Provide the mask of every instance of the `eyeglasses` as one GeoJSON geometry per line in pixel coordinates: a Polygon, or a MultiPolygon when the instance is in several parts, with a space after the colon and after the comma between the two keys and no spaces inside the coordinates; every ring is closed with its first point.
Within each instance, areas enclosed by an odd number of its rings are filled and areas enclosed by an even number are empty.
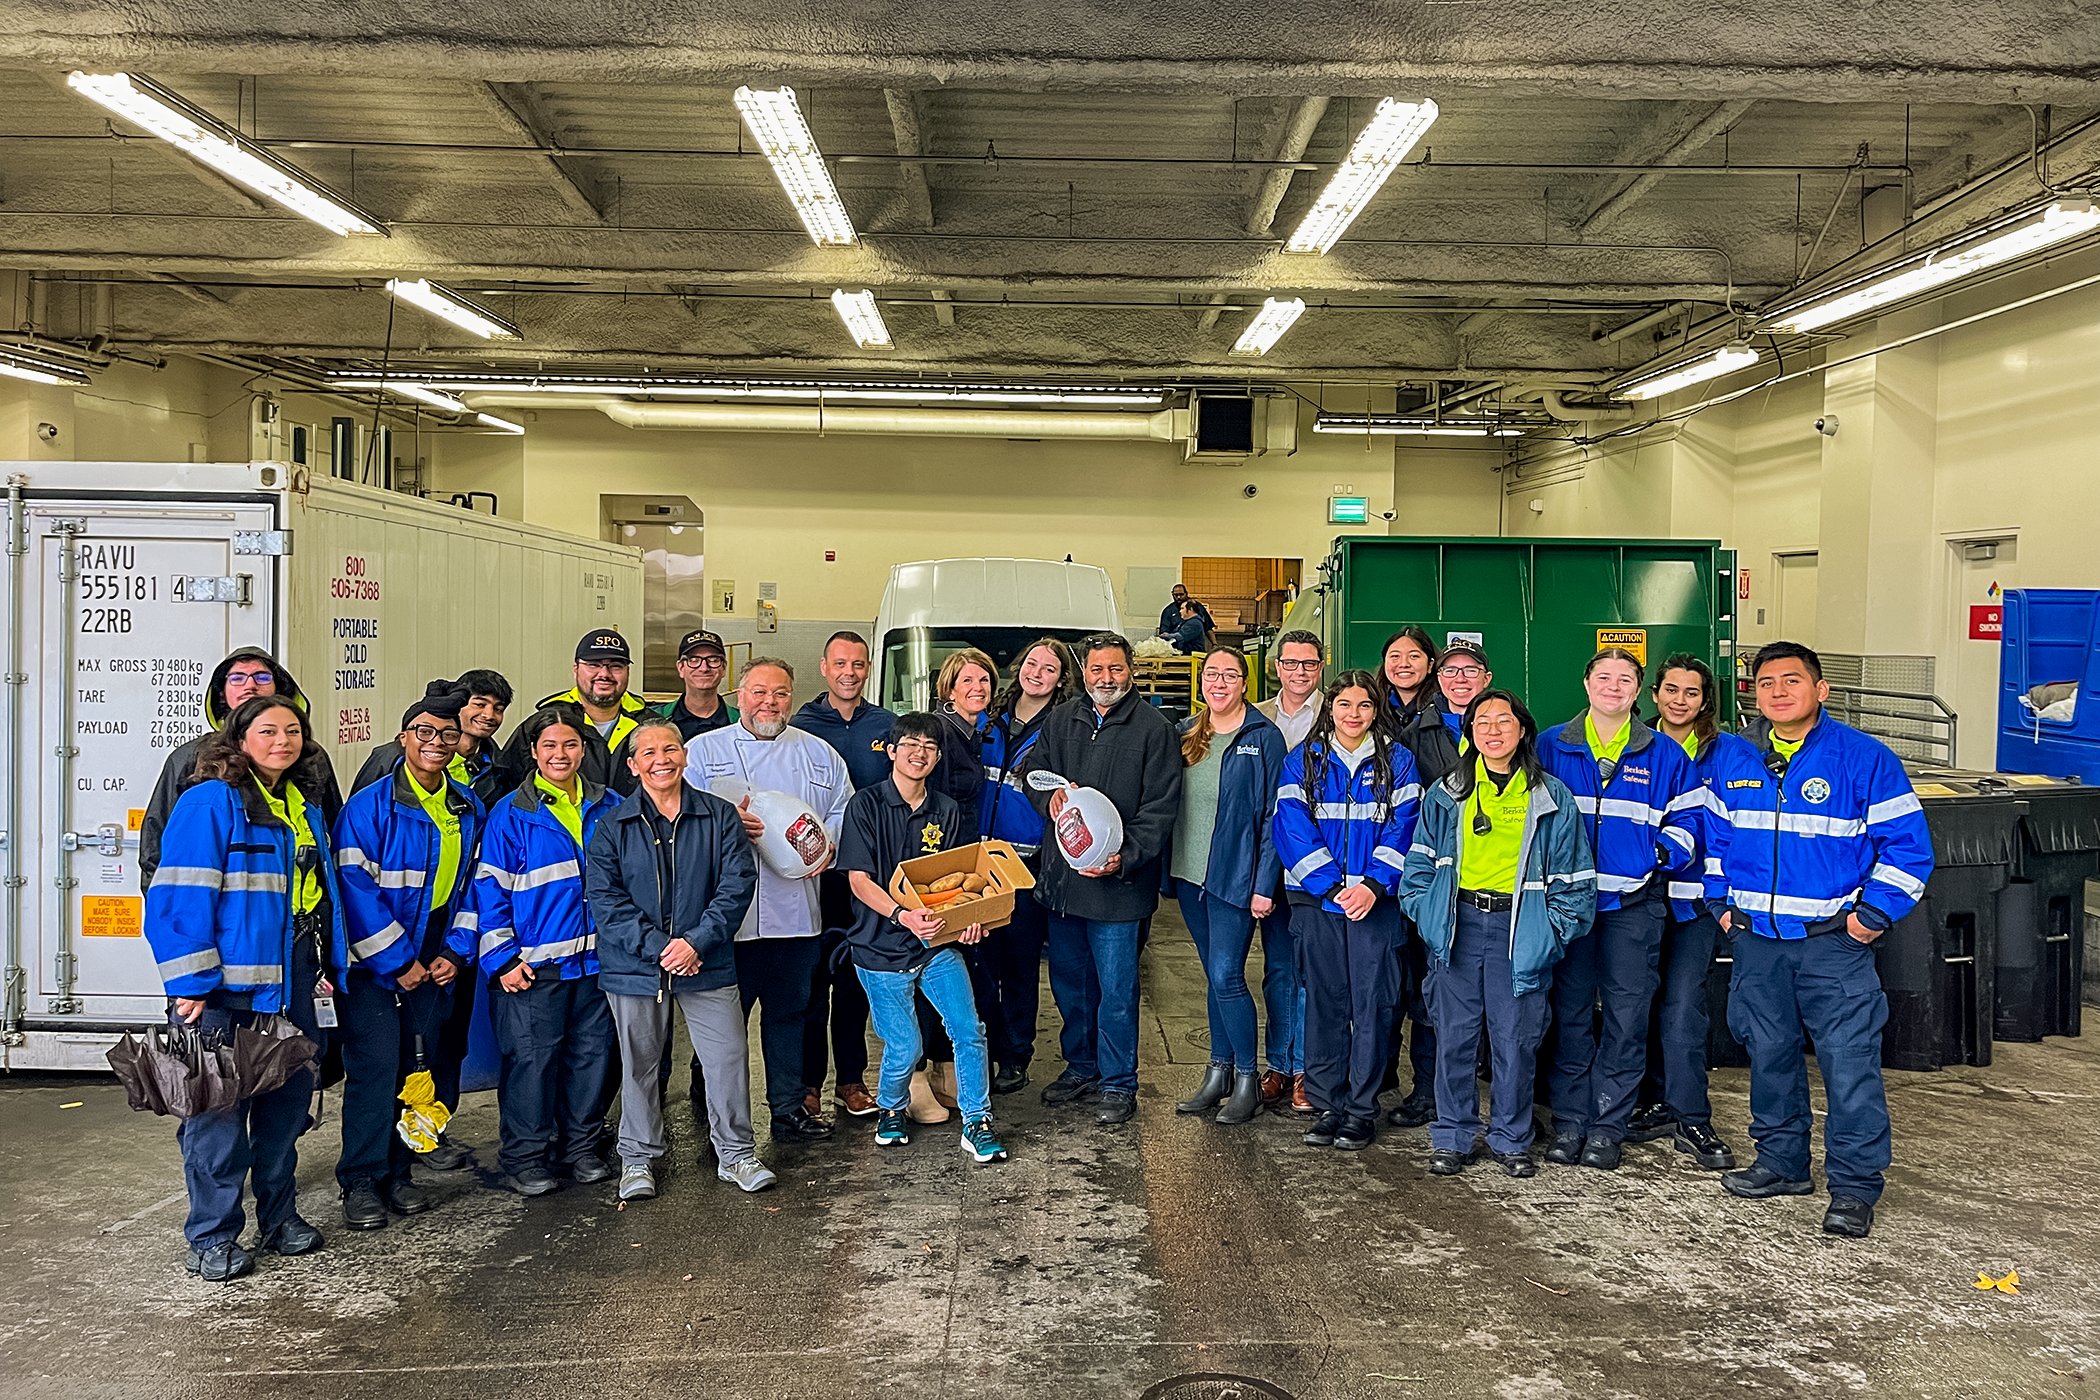
{"type": "Polygon", "coordinates": [[[1446,667],[1439,670],[1440,677],[1456,679],[1469,679],[1478,678],[1487,674],[1483,667],[1476,666],[1466,666],[1462,667],[1446,667]]]}
{"type": "Polygon", "coordinates": [[[629,663],[623,662],[598,662],[585,661],[577,663],[579,669],[588,674],[599,675],[609,675],[615,672],[630,670],[629,663]]]}
{"type": "Polygon", "coordinates": [[[462,731],[457,728],[440,729],[429,725],[411,725],[404,731],[422,743],[427,744],[441,742],[448,745],[456,744],[462,738],[462,731]]]}
{"type": "Polygon", "coordinates": [[[1325,664],[1319,660],[1306,660],[1285,659],[1275,662],[1279,670],[1296,670],[1317,671],[1325,664]]]}
{"type": "Polygon", "coordinates": [[[275,678],[273,672],[266,670],[261,671],[245,672],[238,671],[229,672],[225,678],[225,685],[248,683],[259,685],[273,683],[275,678]]]}
{"type": "Polygon", "coordinates": [[[691,666],[697,669],[721,669],[725,666],[724,658],[718,655],[706,654],[699,654],[680,658],[678,664],[682,666],[691,666]]]}
{"type": "Polygon", "coordinates": [[[1472,727],[1477,730],[1499,731],[1519,727],[1519,722],[1512,716],[1483,716],[1475,719],[1472,727]]]}
{"type": "Polygon", "coordinates": [[[892,746],[898,755],[908,754],[915,755],[938,756],[940,746],[931,742],[919,740],[906,740],[892,746]]]}

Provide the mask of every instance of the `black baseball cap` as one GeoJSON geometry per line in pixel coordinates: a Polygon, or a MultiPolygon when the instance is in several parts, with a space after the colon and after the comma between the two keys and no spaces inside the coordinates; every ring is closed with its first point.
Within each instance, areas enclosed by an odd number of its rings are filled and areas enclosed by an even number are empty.
{"type": "Polygon", "coordinates": [[[681,661],[699,650],[711,648],[720,655],[726,656],[726,647],[720,635],[710,630],[698,629],[687,633],[681,638],[676,655],[681,661]]]}
{"type": "Polygon", "coordinates": [[[628,642],[618,631],[610,629],[595,629],[585,634],[577,644],[575,655],[576,661],[609,661],[623,663],[632,663],[628,642]]]}
{"type": "Polygon", "coordinates": [[[1457,639],[1449,642],[1439,660],[1439,668],[1453,656],[1460,654],[1469,655],[1477,659],[1483,669],[1489,669],[1489,663],[1485,651],[1479,643],[1466,639],[1457,639]]]}

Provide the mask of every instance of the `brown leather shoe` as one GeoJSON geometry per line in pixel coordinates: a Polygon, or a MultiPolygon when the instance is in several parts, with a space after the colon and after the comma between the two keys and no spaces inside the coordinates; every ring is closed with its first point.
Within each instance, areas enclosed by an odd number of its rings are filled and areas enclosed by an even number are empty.
{"type": "Polygon", "coordinates": [[[838,1086],[835,1097],[840,1110],[849,1116],[862,1117],[873,1115],[878,1111],[878,1104],[864,1085],[858,1082],[850,1082],[838,1086]]]}
{"type": "Polygon", "coordinates": [[[820,1114],[821,1102],[820,1092],[816,1089],[810,1089],[805,1092],[804,1106],[808,1113],[814,1116],[820,1114]]]}
{"type": "Polygon", "coordinates": [[[1293,1111],[1300,1114],[1312,1114],[1316,1110],[1306,1093],[1305,1078],[1304,1074],[1294,1075],[1291,1104],[1293,1111]]]}
{"type": "Polygon", "coordinates": [[[1274,1108],[1286,1094],[1290,1086],[1290,1078],[1279,1071],[1270,1070],[1263,1075],[1261,1083],[1261,1098],[1264,1106],[1274,1108]]]}

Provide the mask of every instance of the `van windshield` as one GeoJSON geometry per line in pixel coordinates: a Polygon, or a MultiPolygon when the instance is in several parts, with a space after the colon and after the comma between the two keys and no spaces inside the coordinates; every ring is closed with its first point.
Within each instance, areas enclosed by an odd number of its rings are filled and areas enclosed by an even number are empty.
{"type": "Polygon", "coordinates": [[[890,630],[882,639],[883,659],[882,706],[900,714],[934,707],[933,681],[946,657],[971,646],[988,653],[999,667],[998,688],[1003,689],[1025,647],[1047,635],[1075,644],[1098,630],[1031,626],[973,626],[950,628],[915,627],[890,630]]]}

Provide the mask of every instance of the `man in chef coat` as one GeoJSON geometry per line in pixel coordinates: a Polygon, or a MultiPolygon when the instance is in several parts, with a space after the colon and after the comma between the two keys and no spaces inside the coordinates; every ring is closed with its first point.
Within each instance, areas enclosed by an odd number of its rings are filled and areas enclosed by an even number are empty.
{"type": "MultiPolygon", "coordinates": [[[[820,954],[822,923],[816,872],[801,880],[781,876],[760,858],[757,893],[735,939],[737,973],[746,1019],[755,1003],[761,1007],[761,1042],[774,1141],[809,1142],[830,1138],[834,1129],[811,1110],[804,1093],[803,1045],[813,977],[820,954]]],[[[828,743],[788,724],[793,710],[794,670],[783,660],[760,656],[747,663],[736,690],[737,723],[695,736],[688,743],[687,781],[705,791],[719,781],[787,794],[807,804],[820,818],[834,848],[853,788],[844,761],[828,743]]],[[[746,807],[741,812],[746,833],[755,844],[765,832],[764,823],[746,807]]]]}

